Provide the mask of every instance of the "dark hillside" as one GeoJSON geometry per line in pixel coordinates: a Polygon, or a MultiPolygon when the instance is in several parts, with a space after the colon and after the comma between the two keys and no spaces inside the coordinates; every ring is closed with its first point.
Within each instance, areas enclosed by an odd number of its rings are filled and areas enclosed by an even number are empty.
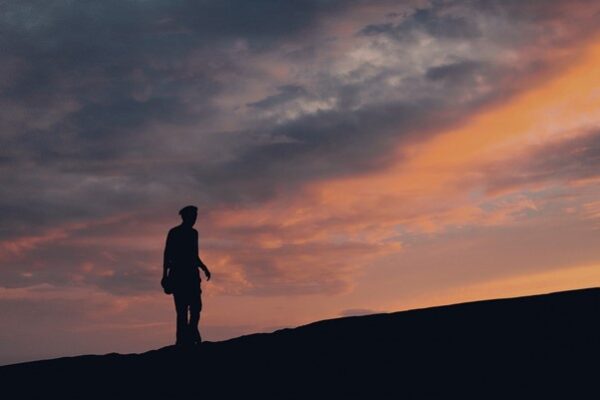
{"type": "Polygon", "coordinates": [[[141,354],[72,357],[0,367],[0,390],[11,394],[10,398],[81,398],[92,397],[133,398],[270,398],[398,398],[529,398],[599,398],[600,289],[594,288],[545,295],[476,302],[402,312],[327,320],[268,334],[256,334],[216,343],[207,342],[194,351],[183,351],[170,347],[141,354]]]}

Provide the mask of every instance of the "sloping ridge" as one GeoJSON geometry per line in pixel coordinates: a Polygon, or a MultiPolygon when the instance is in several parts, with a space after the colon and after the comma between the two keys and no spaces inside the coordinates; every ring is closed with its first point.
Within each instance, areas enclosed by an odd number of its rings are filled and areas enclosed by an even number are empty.
{"type": "Polygon", "coordinates": [[[401,398],[496,398],[538,398],[562,395],[574,398],[590,395],[600,379],[598,366],[600,342],[600,287],[542,295],[467,303],[401,312],[325,320],[292,329],[284,329],[268,334],[255,334],[215,343],[207,342],[195,351],[184,351],[169,347],[140,354],[69,357],[0,367],[0,393],[9,393],[18,398],[47,397],[74,398],[111,396],[117,398],[169,398],[204,396],[211,398],[401,398]]]}

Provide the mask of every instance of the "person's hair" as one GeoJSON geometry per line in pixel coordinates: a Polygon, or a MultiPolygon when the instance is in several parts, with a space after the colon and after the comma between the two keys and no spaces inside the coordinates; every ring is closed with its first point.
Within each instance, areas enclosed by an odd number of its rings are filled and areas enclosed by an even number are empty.
{"type": "Polygon", "coordinates": [[[197,212],[198,208],[194,206],[190,205],[183,208],[179,211],[179,215],[182,217],[187,216],[185,215],[197,214],[197,212]]]}

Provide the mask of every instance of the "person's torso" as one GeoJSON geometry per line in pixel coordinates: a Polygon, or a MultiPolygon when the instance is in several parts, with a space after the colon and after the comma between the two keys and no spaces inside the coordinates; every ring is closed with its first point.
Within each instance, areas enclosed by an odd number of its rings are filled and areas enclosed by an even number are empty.
{"type": "Polygon", "coordinates": [[[171,257],[173,261],[173,267],[176,272],[185,273],[197,272],[198,262],[198,242],[197,232],[193,229],[179,226],[172,229],[171,234],[171,257]]]}

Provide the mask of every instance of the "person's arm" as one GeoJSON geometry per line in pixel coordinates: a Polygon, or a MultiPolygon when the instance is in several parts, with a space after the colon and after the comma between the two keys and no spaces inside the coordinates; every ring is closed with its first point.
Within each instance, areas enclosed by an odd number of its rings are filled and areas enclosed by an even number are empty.
{"type": "Polygon", "coordinates": [[[163,278],[167,277],[170,271],[169,271],[172,265],[172,234],[170,230],[167,236],[164,252],[163,261],[163,278]]]}
{"type": "Polygon", "coordinates": [[[198,258],[200,265],[199,265],[200,267],[204,272],[207,278],[207,280],[208,282],[211,278],[211,274],[206,265],[198,258]]]}
{"type": "Polygon", "coordinates": [[[209,270],[205,264],[202,261],[198,255],[199,251],[198,250],[198,235],[196,230],[196,234],[195,247],[195,253],[197,257],[197,259],[198,267],[203,270],[207,278],[208,282],[211,278],[211,274],[209,270]]]}

